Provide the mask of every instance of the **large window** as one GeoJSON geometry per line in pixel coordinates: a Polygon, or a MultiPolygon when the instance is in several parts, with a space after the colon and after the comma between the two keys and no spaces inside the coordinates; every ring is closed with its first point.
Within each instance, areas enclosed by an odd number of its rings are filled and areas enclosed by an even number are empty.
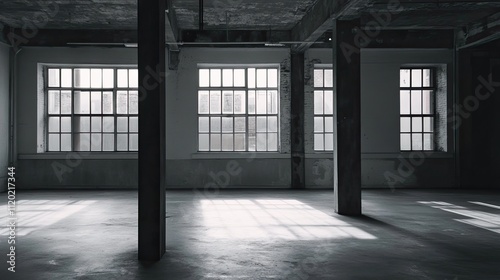
{"type": "Polygon", "coordinates": [[[137,69],[110,67],[46,67],[45,72],[45,90],[47,109],[47,151],[94,151],[98,152],[105,151],[138,151],[138,74],[137,69]]]}
{"type": "Polygon", "coordinates": [[[435,103],[435,83],[434,72],[432,68],[404,68],[400,70],[400,147],[402,151],[429,151],[434,150],[435,103]]]}
{"type": "Polygon", "coordinates": [[[333,83],[333,70],[330,68],[316,68],[314,71],[314,151],[333,151],[333,83]]]}
{"type": "Polygon", "coordinates": [[[279,75],[278,67],[209,67],[211,68],[199,68],[198,114],[199,122],[199,151],[278,151],[279,145],[279,75]]]}

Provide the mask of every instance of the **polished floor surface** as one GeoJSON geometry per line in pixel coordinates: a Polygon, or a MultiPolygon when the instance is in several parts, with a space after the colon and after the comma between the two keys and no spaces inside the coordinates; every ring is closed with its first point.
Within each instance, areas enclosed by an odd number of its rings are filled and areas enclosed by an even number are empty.
{"type": "Polygon", "coordinates": [[[137,261],[137,193],[132,191],[48,191],[18,192],[17,203],[18,227],[16,233],[16,273],[7,272],[8,239],[6,193],[0,198],[0,255],[4,255],[0,267],[0,279],[217,279],[426,279],[457,280],[500,279],[500,192],[388,190],[364,190],[363,195],[363,216],[354,218],[336,215],[333,210],[333,195],[331,191],[244,190],[238,191],[225,190],[213,196],[189,191],[167,191],[167,252],[160,262],[149,264],[137,261]]]}

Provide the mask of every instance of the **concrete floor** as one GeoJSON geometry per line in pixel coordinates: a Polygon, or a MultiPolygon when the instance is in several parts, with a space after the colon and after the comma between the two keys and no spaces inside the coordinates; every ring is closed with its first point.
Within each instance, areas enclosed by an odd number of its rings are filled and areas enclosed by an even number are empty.
{"type": "MultiPolygon", "coordinates": [[[[336,215],[333,211],[331,191],[259,191],[225,191],[210,197],[197,196],[191,191],[168,191],[168,220],[167,253],[161,261],[152,265],[137,262],[137,193],[130,191],[55,191],[19,192],[17,197],[20,228],[17,233],[16,254],[16,274],[7,271],[7,234],[5,228],[0,228],[0,254],[4,256],[0,269],[0,279],[269,279],[455,279],[500,279],[500,192],[432,191],[402,191],[372,190],[363,192],[363,217],[355,218],[336,215]]],[[[0,221],[6,223],[6,194],[0,200],[0,221]]]]}

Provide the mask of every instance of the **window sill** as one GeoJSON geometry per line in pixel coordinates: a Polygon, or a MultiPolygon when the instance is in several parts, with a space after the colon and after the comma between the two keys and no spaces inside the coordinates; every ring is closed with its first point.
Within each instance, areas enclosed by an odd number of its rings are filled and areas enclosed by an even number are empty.
{"type": "Polygon", "coordinates": [[[247,159],[251,158],[276,159],[288,159],[291,157],[290,154],[284,154],[276,152],[198,152],[192,154],[191,157],[193,159],[247,159]]]}
{"type": "MultiPolygon", "coordinates": [[[[409,158],[409,157],[412,152],[398,152],[394,153],[362,153],[361,158],[364,159],[380,159],[384,158],[388,159],[401,157],[405,158],[409,158]]],[[[425,158],[452,158],[454,157],[453,153],[449,152],[436,151],[432,152],[424,152],[425,156],[425,158]]]]}
{"type": "Polygon", "coordinates": [[[79,157],[83,159],[105,160],[120,159],[138,159],[138,152],[116,152],[112,153],[90,152],[44,152],[46,153],[30,154],[22,154],[18,155],[18,160],[43,160],[52,159],[57,160],[64,159],[62,160],[69,159],[73,160],[79,157]]]}

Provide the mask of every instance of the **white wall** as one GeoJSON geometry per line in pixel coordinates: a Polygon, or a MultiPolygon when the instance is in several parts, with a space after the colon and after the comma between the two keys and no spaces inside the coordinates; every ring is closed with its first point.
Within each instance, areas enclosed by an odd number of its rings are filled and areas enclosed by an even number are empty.
{"type": "Polygon", "coordinates": [[[7,169],[9,162],[8,163],[9,135],[9,63],[9,48],[5,45],[0,43],[0,192],[6,191],[7,187],[7,169]]]}

